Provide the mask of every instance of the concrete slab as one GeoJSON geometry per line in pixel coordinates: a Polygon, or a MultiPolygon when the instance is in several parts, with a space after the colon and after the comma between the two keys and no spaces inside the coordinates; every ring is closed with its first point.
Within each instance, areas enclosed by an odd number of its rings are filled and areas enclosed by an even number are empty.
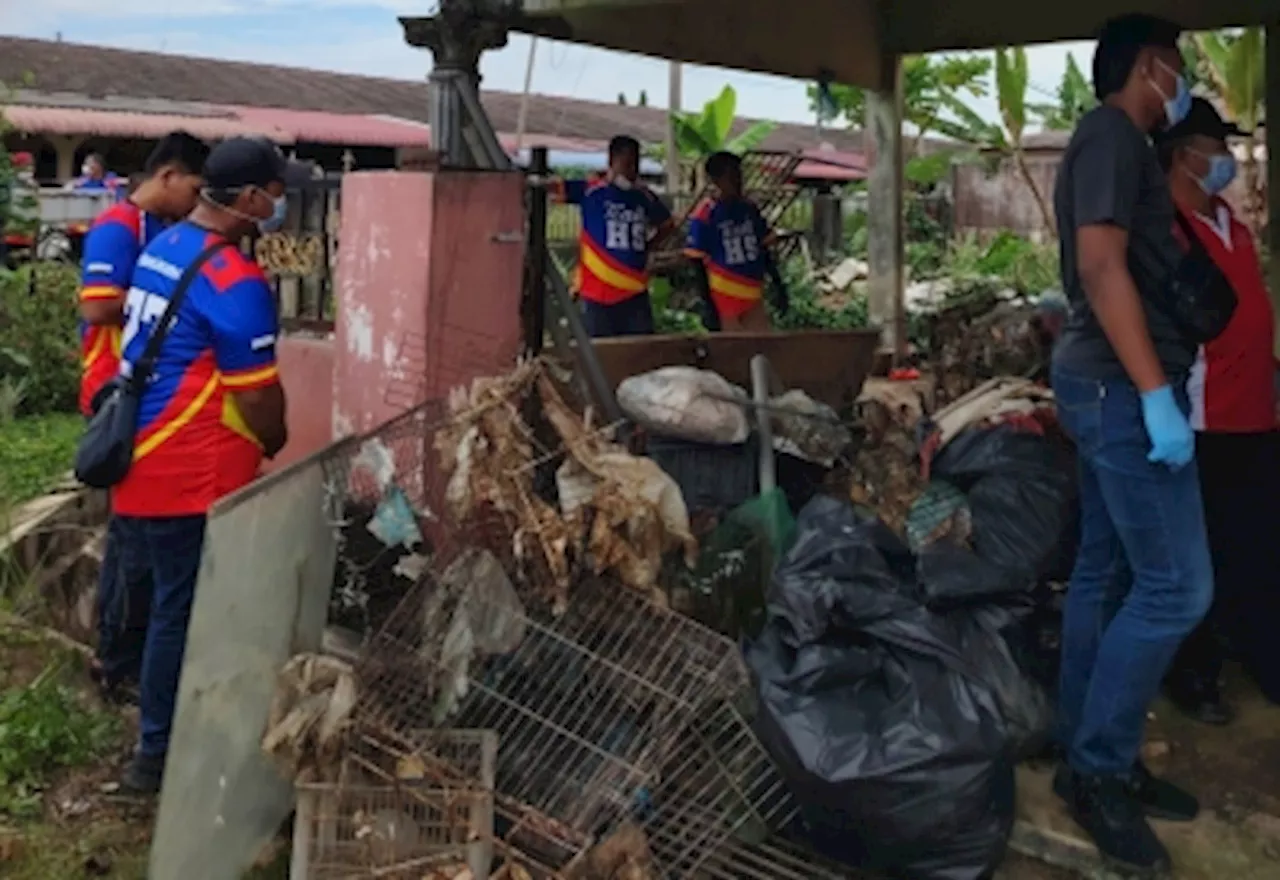
{"type": "MultiPolygon", "coordinates": [[[[1255,690],[1236,679],[1228,689],[1240,716],[1230,727],[1214,728],[1188,721],[1165,703],[1157,705],[1148,729],[1147,760],[1154,771],[1187,786],[1201,798],[1204,807],[1201,817],[1193,823],[1156,823],[1156,830],[1170,850],[1179,880],[1272,880],[1280,876],[1280,708],[1267,704],[1255,690]]],[[[1010,846],[1016,851],[1100,880],[1110,876],[1102,867],[1096,851],[1067,815],[1050,789],[1052,769],[1048,767],[1026,767],[1019,770],[1019,822],[1010,846]]]]}

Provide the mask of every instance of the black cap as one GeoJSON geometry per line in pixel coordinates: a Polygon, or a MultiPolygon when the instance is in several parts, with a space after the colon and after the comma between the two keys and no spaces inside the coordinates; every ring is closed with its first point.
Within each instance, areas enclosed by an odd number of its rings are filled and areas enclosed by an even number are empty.
{"type": "Polygon", "coordinates": [[[285,183],[288,175],[288,162],[278,146],[266,139],[237,137],[220,142],[210,153],[204,165],[203,176],[207,187],[212,190],[236,190],[252,186],[263,187],[276,182],[285,183]]]}
{"type": "Polygon", "coordinates": [[[1164,143],[1179,141],[1197,135],[1223,141],[1231,137],[1245,136],[1247,133],[1236,125],[1223,119],[1211,102],[1204,98],[1196,96],[1192,100],[1190,110],[1182,121],[1157,135],[1157,140],[1164,143]]]}

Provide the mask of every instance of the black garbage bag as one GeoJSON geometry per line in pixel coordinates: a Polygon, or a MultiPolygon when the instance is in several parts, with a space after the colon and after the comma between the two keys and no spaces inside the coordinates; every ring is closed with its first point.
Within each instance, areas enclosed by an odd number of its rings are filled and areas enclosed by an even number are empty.
{"type": "Polygon", "coordinates": [[[980,559],[1007,572],[1025,588],[1042,578],[1065,580],[1069,575],[1078,540],[1077,473],[1074,448],[1062,432],[1050,429],[1038,434],[1012,422],[991,427],[973,427],[961,432],[944,446],[932,463],[931,474],[958,487],[966,495],[972,519],[972,549],[980,559]]]}
{"type": "Polygon", "coordinates": [[[1001,708],[1000,679],[989,667],[1002,651],[998,629],[1005,618],[930,610],[912,552],[881,522],[860,516],[850,504],[819,497],[801,511],[794,545],[775,574],[769,598],[769,621],[746,655],[759,689],[758,733],[779,764],[799,804],[811,844],[830,857],[895,876],[925,880],[978,880],[989,876],[1003,855],[1014,817],[1014,743],[1001,708]]]}

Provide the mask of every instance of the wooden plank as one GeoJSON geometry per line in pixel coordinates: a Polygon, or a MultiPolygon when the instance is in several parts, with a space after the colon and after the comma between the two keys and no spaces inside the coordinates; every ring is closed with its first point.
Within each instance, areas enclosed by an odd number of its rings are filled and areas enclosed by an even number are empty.
{"type": "Polygon", "coordinates": [[[889,57],[884,67],[881,88],[866,91],[866,120],[872,151],[868,180],[868,210],[869,316],[873,326],[880,328],[882,346],[899,356],[905,349],[904,277],[903,152],[901,63],[897,57],[889,57]]]}

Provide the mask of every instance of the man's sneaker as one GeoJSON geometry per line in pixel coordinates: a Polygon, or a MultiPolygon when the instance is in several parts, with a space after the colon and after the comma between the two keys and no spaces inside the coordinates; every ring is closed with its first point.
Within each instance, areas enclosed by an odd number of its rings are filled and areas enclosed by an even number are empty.
{"type": "Polygon", "coordinates": [[[1153,818],[1178,822],[1188,822],[1196,819],[1200,811],[1199,800],[1193,795],[1169,781],[1155,777],[1140,760],[1135,766],[1128,779],[1131,794],[1142,806],[1146,814],[1153,818]]]}
{"type": "MultiPolygon", "coordinates": [[[[1192,821],[1198,816],[1200,808],[1198,800],[1192,795],[1169,781],[1155,777],[1140,760],[1126,780],[1131,797],[1140,805],[1148,817],[1169,821],[1182,822],[1192,821]]],[[[1065,763],[1059,764],[1053,780],[1053,790],[1058,797],[1069,803],[1071,799],[1071,782],[1074,774],[1065,763]]]]}
{"type": "Polygon", "coordinates": [[[165,756],[149,756],[137,753],[130,763],[121,781],[121,793],[136,796],[150,796],[158,794],[161,789],[164,770],[165,756]]]}
{"type": "Polygon", "coordinates": [[[1143,808],[1132,795],[1132,786],[1126,776],[1086,776],[1067,770],[1064,784],[1067,792],[1066,804],[1071,817],[1091,838],[1108,866],[1128,877],[1143,878],[1167,878],[1171,871],[1171,861],[1167,850],[1154,833],[1143,813],[1143,808]]]}

